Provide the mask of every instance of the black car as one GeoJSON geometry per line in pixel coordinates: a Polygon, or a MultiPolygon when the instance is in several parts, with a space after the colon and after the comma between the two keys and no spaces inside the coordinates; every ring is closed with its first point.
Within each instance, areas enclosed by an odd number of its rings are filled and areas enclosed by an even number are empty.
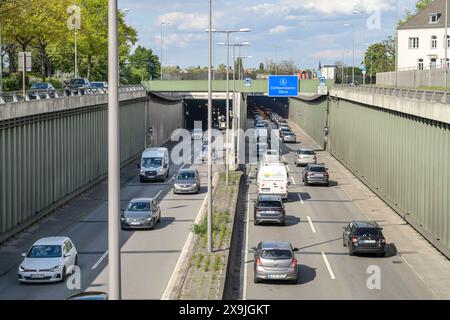
{"type": "Polygon", "coordinates": [[[261,223],[275,223],[285,225],[286,219],[286,214],[284,205],[281,197],[276,195],[259,195],[257,199],[254,204],[254,224],[257,225],[261,223]]]}
{"type": "Polygon", "coordinates": [[[45,82],[37,82],[32,84],[30,90],[28,91],[28,95],[30,99],[35,99],[39,96],[40,99],[46,99],[47,97],[47,93],[50,98],[55,98],[56,92],[55,88],[54,87],[51,83],[45,82]]]}
{"type": "Polygon", "coordinates": [[[352,256],[357,253],[375,253],[379,256],[385,256],[385,247],[386,241],[384,236],[382,232],[382,228],[376,222],[372,221],[365,222],[357,221],[351,221],[348,226],[344,227],[343,238],[343,243],[344,247],[348,247],[349,255],[352,256]]]}
{"type": "Polygon", "coordinates": [[[314,184],[320,184],[324,185],[329,186],[329,175],[327,169],[324,164],[317,164],[309,163],[311,164],[307,164],[302,174],[302,182],[303,180],[305,186],[311,185],[314,184]]]}
{"type": "Polygon", "coordinates": [[[92,87],[88,79],[84,78],[74,78],[69,81],[69,82],[65,87],[65,91],[67,95],[71,95],[71,91],[72,92],[76,95],[84,95],[88,90],[92,89],[92,87]]]}

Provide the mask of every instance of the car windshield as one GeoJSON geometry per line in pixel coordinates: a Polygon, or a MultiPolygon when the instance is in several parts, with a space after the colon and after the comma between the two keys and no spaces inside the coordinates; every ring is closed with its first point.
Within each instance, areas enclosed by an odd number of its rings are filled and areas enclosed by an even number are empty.
{"type": "Polygon", "coordinates": [[[48,85],[47,83],[34,83],[33,85],[32,83],[31,89],[47,89],[48,85]]]}
{"type": "Polygon", "coordinates": [[[193,172],[181,172],[183,173],[179,173],[176,179],[179,180],[191,180],[195,179],[195,173],[193,172]]]}
{"type": "Polygon", "coordinates": [[[83,84],[85,83],[84,79],[72,79],[70,82],[70,84],[77,85],[83,84]]]}
{"type": "Polygon", "coordinates": [[[131,202],[128,207],[127,210],[130,211],[149,211],[151,206],[150,203],[151,202],[131,202]]]}
{"type": "Polygon", "coordinates": [[[292,255],[290,251],[289,250],[281,249],[271,249],[269,250],[263,250],[261,254],[261,257],[264,259],[291,259],[292,257],[292,255]]]}
{"type": "Polygon", "coordinates": [[[92,85],[92,86],[96,88],[104,88],[104,84],[101,82],[94,82],[90,84],[92,85]]]}
{"type": "Polygon", "coordinates": [[[315,152],[310,150],[301,150],[300,149],[299,154],[304,155],[315,155],[315,152]]]}
{"type": "Polygon", "coordinates": [[[27,256],[29,258],[54,258],[61,257],[62,255],[61,245],[34,245],[30,250],[27,256]]]}
{"type": "Polygon", "coordinates": [[[278,152],[274,150],[269,150],[265,153],[268,155],[278,155],[278,152]]]}
{"type": "Polygon", "coordinates": [[[162,165],[162,158],[160,157],[155,157],[151,158],[144,158],[143,161],[142,166],[146,168],[149,167],[158,167],[162,165]]]}
{"type": "Polygon", "coordinates": [[[281,202],[279,201],[259,201],[257,205],[259,207],[276,207],[281,208],[282,206],[281,202]]]}
{"type": "Polygon", "coordinates": [[[357,231],[357,235],[360,236],[368,235],[369,236],[378,236],[379,234],[379,230],[376,228],[358,228],[357,231]]]}
{"type": "Polygon", "coordinates": [[[309,171],[314,172],[324,172],[326,171],[325,167],[311,167],[310,166],[309,171]]]}
{"type": "Polygon", "coordinates": [[[203,132],[202,129],[193,129],[193,132],[196,133],[202,133],[203,132]]]}

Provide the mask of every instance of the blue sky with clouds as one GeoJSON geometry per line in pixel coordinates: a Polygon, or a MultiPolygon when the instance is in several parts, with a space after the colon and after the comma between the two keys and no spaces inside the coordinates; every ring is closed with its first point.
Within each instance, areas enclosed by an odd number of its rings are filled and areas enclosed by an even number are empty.
{"type": "MultiPolygon", "coordinates": [[[[242,56],[253,56],[245,62],[245,67],[255,67],[269,59],[293,59],[299,68],[317,68],[319,60],[324,64],[331,64],[337,61],[342,61],[343,53],[347,64],[352,64],[352,29],[355,33],[356,61],[361,62],[366,43],[382,41],[395,32],[396,0],[218,0],[213,0],[214,17],[213,28],[252,28],[250,33],[235,34],[231,36],[233,42],[251,42],[254,46],[243,48],[242,56]]],[[[132,10],[127,14],[127,22],[136,28],[139,34],[139,44],[151,48],[159,55],[160,51],[160,22],[170,22],[163,27],[164,37],[163,65],[178,65],[182,67],[207,65],[207,29],[208,0],[167,1],[161,0],[119,0],[119,7],[132,10]]],[[[215,64],[226,63],[226,54],[225,47],[215,46],[215,64]]],[[[415,0],[398,0],[400,17],[408,9],[414,9],[415,0]]],[[[224,35],[218,33],[215,37],[215,42],[225,41],[224,35]]]]}

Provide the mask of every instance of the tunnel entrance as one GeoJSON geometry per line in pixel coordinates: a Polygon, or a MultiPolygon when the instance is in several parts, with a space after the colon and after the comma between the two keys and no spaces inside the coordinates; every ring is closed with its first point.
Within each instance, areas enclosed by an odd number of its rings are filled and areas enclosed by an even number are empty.
{"type": "MultiPolygon", "coordinates": [[[[202,121],[202,130],[207,130],[208,106],[208,99],[185,99],[183,103],[185,115],[185,128],[188,130],[192,130],[194,127],[194,121],[202,121]]],[[[212,121],[212,127],[215,129],[225,129],[226,127],[225,120],[226,122],[226,100],[225,99],[221,100],[213,100],[212,121]],[[223,126],[219,125],[223,122],[223,126]]],[[[232,102],[230,99],[230,113],[230,125],[232,122],[232,102]]]]}
{"type": "Polygon", "coordinates": [[[264,107],[271,110],[276,113],[277,113],[284,118],[288,118],[289,114],[289,98],[278,98],[280,97],[275,98],[266,96],[247,96],[247,109],[250,116],[250,113],[254,107],[264,107]]]}

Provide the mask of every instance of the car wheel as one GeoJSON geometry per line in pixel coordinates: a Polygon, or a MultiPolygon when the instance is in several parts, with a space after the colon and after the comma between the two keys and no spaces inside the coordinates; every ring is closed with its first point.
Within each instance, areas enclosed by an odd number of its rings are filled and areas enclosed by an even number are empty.
{"type": "Polygon", "coordinates": [[[140,178],[140,182],[143,183],[145,182],[145,179],[141,177],[140,178]]]}
{"type": "Polygon", "coordinates": [[[345,239],[343,239],[343,246],[346,247],[347,247],[347,245],[345,241],[345,239]]]}
{"type": "Polygon", "coordinates": [[[382,252],[377,255],[380,257],[385,257],[386,256],[386,252],[382,252]]]}
{"type": "Polygon", "coordinates": [[[67,273],[65,265],[63,268],[62,274],[61,281],[64,281],[66,277],[67,273]]]}
{"type": "Polygon", "coordinates": [[[259,283],[262,281],[260,279],[256,277],[256,274],[254,277],[254,283],[259,283]]]}
{"type": "Polygon", "coordinates": [[[281,225],[282,226],[286,226],[286,221],[284,220],[280,223],[281,225]]]}
{"type": "Polygon", "coordinates": [[[161,221],[161,215],[160,213],[157,221],[159,224],[161,221]]]}
{"type": "Polygon", "coordinates": [[[305,179],[304,184],[306,186],[310,185],[309,184],[305,179]]]}
{"type": "Polygon", "coordinates": [[[78,266],[78,255],[76,255],[75,258],[74,265],[78,266]]]}
{"type": "Polygon", "coordinates": [[[351,246],[348,246],[349,256],[353,256],[354,254],[353,250],[351,246]]]}
{"type": "Polygon", "coordinates": [[[298,278],[296,278],[290,281],[290,283],[294,285],[296,285],[298,282],[298,278]]]}

